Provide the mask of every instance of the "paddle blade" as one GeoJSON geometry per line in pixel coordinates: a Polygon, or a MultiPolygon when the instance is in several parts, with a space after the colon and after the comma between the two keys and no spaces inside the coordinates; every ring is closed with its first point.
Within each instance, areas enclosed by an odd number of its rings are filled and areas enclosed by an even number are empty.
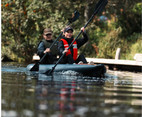
{"type": "Polygon", "coordinates": [[[39,69],[39,63],[37,63],[29,70],[32,71],[38,71],[39,69]]]}
{"type": "Polygon", "coordinates": [[[73,15],[71,16],[73,17],[68,19],[70,23],[71,23],[75,21],[78,19],[80,15],[78,11],[75,11],[73,15]]]}
{"type": "Polygon", "coordinates": [[[56,64],[53,68],[52,66],[52,69],[47,71],[46,73],[49,75],[51,75],[53,72],[56,66],[56,64]]]}
{"type": "Polygon", "coordinates": [[[100,13],[105,7],[108,2],[108,0],[98,0],[100,1],[96,4],[95,11],[94,9],[95,14],[100,13]]]}

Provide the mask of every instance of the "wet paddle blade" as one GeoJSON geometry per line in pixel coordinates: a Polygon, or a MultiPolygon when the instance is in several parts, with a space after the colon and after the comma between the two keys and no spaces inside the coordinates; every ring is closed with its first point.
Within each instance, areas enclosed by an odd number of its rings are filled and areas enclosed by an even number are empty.
{"type": "Polygon", "coordinates": [[[107,0],[101,0],[96,4],[95,9],[91,17],[85,25],[84,27],[85,29],[90,22],[91,22],[95,15],[103,10],[108,2],[107,0]]]}
{"type": "Polygon", "coordinates": [[[39,63],[38,62],[29,70],[32,71],[38,71],[39,69],[39,63]]]}
{"type": "Polygon", "coordinates": [[[69,20],[69,23],[71,23],[75,21],[79,18],[80,14],[78,11],[75,11],[73,15],[72,14],[72,18],[67,19],[69,20]]]}

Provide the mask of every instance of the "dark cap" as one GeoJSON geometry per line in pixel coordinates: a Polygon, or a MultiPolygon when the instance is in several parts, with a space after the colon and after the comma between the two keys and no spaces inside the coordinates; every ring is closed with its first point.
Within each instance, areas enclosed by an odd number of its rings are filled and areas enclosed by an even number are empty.
{"type": "Polygon", "coordinates": [[[66,32],[70,30],[73,32],[73,28],[69,26],[67,26],[64,30],[64,32],[66,32]]]}
{"type": "Polygon", "coordinates": [[[51,29],[47,28],[48,29],[44,29],[43,34],[52,34],[53,33],[51,29]]]}

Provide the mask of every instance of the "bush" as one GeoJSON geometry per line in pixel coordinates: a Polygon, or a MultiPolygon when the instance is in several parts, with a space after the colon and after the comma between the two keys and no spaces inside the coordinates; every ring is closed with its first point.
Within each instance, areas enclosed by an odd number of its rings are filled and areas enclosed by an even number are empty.
{"type": "Polygon", "coordinates": [[[142,38],[141,34],[135,34],[137,33],[134,34],[128,38],[129,41],[131,37],[132,42],[131,40],[128,44],[129,45],[129,49],[127,51],[126,55],[126,59],[133,60],[134,59],[134,55],[137,53],[142,53],[142,38]],[[133,39],[133,40],[132,41],[132,39],[133,39]]]}

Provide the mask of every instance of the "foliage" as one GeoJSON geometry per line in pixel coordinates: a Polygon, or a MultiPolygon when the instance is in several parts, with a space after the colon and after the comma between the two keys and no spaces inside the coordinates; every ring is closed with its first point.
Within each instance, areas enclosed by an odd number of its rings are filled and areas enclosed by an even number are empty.
{"type": "Polygon", "coordinates": [[[133,10],[132,8],[133,13],[135,13],[139,15],[141,15],[142,13],[142,3],[138,3],[134,5],[133,10]]]}
{"type": "Polygon", "coordinates": [[[27,61],[31,60],[31,57],[36,50],[38,44],[42,37],[41,35],[44,28],[49,27],[54,31],[54,37],[55,39],[58,35],[60,31],[65,25],[67,22],[67,18],[71,17],[72,14],[76,7],[81,7],[78,2],[74,1],[75,2],[68,1],[64,2],[63,0],[59,1],[51,0],[46,1],[44,0],[36,1],[38,0],[28,0],[30,1],[22,0],[2,0],[2,41],[3,45],[5,48],[9,48],[10,51],[16,55],[11,58],[18,61],[19,57],[20,57],[27,61]],[[67,9],[72,7],[69,6],[73,6],[72,9],[67,9]]]}
{"type": "Polygon", "coordinates": [[[107,33],[107,35],[103,38],[102,39],[98,46],[101,47],[103,47],[99,49],[99,56],[98,57],[110,58],[114,58],[115,52],[117,48],[121,46],[122,42],[123,43],[125,42],[119,38],[119,34],[120,34],[122,30],[119,26],[119,28],[111,31],[112,32],[107,33]]]}
{"type": "MultiPolygon", "coordinates": [[[[80,16],[79,20],[72,24],[75,30],[75,36],[77,35],[81,28],[86,22],[89,18],[94,10],[94,5],[98,0],[77,1],[75,0],[68,1],[62,0],[59,1],[55,0],[38,0],[40,1],[34,0],[2,0],[1,5],[2,13],[1,11],[2,23],[2,56],[5,55],[10,56],[12,60],[23,61],[28,61],[30,62],[33,55],[36,51],[37,45],[42,38],[42,32],[44,28],[49,27],[53,30],[54,34],[54,40],[58,36],[62,28],[67,24],[68,20],[71,16],[74,11],[77,10],[80,12],[80,16]]],[[[86,29],[90,39],[88,43],[84,47],[80,49],[80,53],[84,52],[86,56],[97,57],[109,58],[113,58],[115,54],[117,47],[121,47],[124,54],[123,58],[127,59],[128,57],[126,54],[130,53],[135,50],[139,50],[140,49],[135,47],[138,46],[140,42],[139,34],[141,33],[141,25],[140,27],[141,22],[142,4],[140,0],[125,0],[121,1],[115,0],[109,0],[108,4],[105,11],[106,14],[99,14],[95,16],[93,20],[86,29]],[[99,17],[105,15],[108,20],[102,21],[99,17]],[[93,44],[95,44],[97,49],[99,49],[99,54],[94,51],[93,44]],[[126,45],[129,43],[130,46],[126,45]]]]}
{"type": "Polygon", "coordinates": [[[128,37],[128,40],[132,40],[133,41],[128,41],[129,43],[128,42],[129,47],[127,51],[127,54],[125,55],[127,59],[133,60],[136,53],[142,53],[142,38],[141,34],[135,34],[137,33],[133,34],[132,36],[128,37]],[[134,43],[131,43],[132,42],[134,43]]]}
{"type": "MultiPolygon", "coordinates": [[[[141,48],[142,47],[138,47],[142,44],[139,43],[141,39],[140,37],[141,29],[141,25],[140,27],[141,21],[140,13],[142,6],[140,9],[141,3],[137,3],[136,5],[135,3],[133,7],[131,4],[131,11],[130,9],[126,9],[125,11],[122,9],[120,9],[120,14],[112,14],[109,16],[108,14],[108,20],[102,23],[98,17],[95,20],[95,24],[96,24],[91,30],[94,28],[93,33],[90,33],[91,42],[97,44],[97,46],[99,50],[99,54],[97,55],[94,54],[94,57],[111,58],[113,58],[114,59],[117,48],[121,48],[121,59],[133,59],[134,53],[138,53],[141,48]],[[133,21],[133,25],[131,25],[132,23],[133,21]],[[131,52],[131,57],[130,55],[131,52]]],[[[106,15],[107,17],[107,14],[106,15]]]]}
{"type": "Polygon", "coordinates": [[[122,27],[123,30],[122,35],[123,36],[127,37],[128,36],[133,34],[133,32],[140,33],[141,31],[141,25],[140,27],[141,21],[141,13],[140,13],[142,10],[142,4],[138,3],[137,5],[136,3],[132,9],[129,9],[127,10],[121,14],[118,21],[118,25],[122,27]]]}

